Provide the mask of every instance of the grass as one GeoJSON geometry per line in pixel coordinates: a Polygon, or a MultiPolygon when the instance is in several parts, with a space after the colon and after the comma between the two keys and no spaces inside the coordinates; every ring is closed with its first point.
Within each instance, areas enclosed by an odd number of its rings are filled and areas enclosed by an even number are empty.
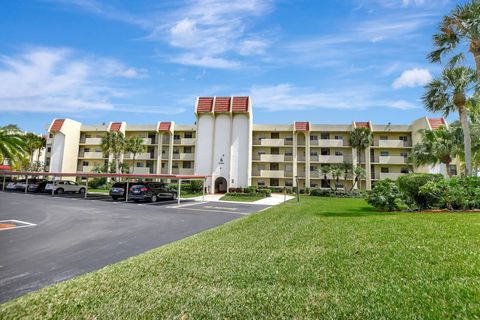
{"type": "Polygon", "coordinates": [[[263,199],[266,197],[264,196],[252,195],[234,196],[229,195],[225,195],[221,197],[220,200],[227,201],[231,201],[248,202],[252,202],[263,199]]]}
{"type": "Polygon", "coordinates": [[[181,319],[226,318],[248,319],[279,318],[316,319],[467,319],[478,318],[480,314],[480,214],[440,213],[378,213],[360,199],[309,198],[302,197],[300,205],[293,201],[166,246],[158,248],[95,272],[29,294],[0,306],[0,318],[54,318],[61,319],[84,318],[118,319],[143,318],[181,319]]]}
{"type": "Polygon", "coordinates": [[[88,191],[90,193],[109,193],[109,189],[103,189],[89,188],[88,191]]]}

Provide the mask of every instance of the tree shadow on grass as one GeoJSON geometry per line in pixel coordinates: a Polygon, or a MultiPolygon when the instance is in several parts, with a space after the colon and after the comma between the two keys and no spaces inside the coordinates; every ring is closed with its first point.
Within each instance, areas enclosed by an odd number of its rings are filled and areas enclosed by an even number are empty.
{"type": "Polygon", "coordinates": [[[348,208],[340,211],[322,211],[314,212],[314,215],[328,217],[357,217],[378,216],[393,216],[401,214],[401,212],[386,212],[378,211],[372,207],[366,206],[354,208],[348,208]]]}

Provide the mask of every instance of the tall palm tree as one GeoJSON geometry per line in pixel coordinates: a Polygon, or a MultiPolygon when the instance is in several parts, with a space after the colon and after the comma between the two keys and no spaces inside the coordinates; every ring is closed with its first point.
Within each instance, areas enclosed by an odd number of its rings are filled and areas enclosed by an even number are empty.
{"type": "Polygon", "coordinates": [[[373,137],[370,129],[368,128],[356,128],[350,132],[349,141],[351,146],[357,150],[357,163],[354,163],[354,167],[356,167],[360,161],[361,156],[362,152],[366,152],[364,151],[373,144],[373,137]]]}
{"type": "Polygon", "coordinates": [[[8,125],[0,128],[0,157],[2,162],[6,160],[12,165],[18,164],[22,163],[26,153],[26,145],[24,140],[19,129],[16,125],[8,125]]]}
{"type": "Polygon", "coordinates": [[[434,79],[425,87],[426,91],[422,98],[424,104],[426,109],[431,112],[442,112],[446,118],[452,111],[457,111],[461,122],[463,131],[465,162],[465,175],[471,175],[471,137],[468,116],[468,112],[466,108],[466,104],[475,105],[478,103],[473,97],[467,97],[468,93],[478,85],[476,74],[472,69],[465,67],[456,67],[451,69],[445,69],[441,76],[434,79]]]}
{"type": "Polygon", "coordinates": [[[335,181],[335,186],[334,190],[337,190],[338,188],[338,186],[339,180],[343,173],[343,170],[340,166],[336,165],[335,165],[330,167],[330,173],[331,173],[333,178],[335,181]]]}
{"type": "Polygon", "coordinates": [[[434,130],[421,130],[422,140],[414,146],[408,160],[417,166],[428,165],[435,165],[442,162],[446,167],[448,177],[452,175],[450,168],[450,165],[454,158],[458,156],[462,152],[461,147],[463,134],[460,127],[455,127],[449,128],[442,126],[434,130]]]}
{"type": "Polygon", "coordinates": [[[344,162],[338,166],[342,169],[343,173],[343,177],[345,182],[346,181],[348,177],[348,174],[351,173],[352,169],[353,169],[353,165],[352,164],[347,162],[344,162]]]}
{"type": "Polygon", "coordinates": [[[480,0],[471,0],[463,5],[459,5],[448,15],[443,17],[442,21],[439,26],[437,33],[433,35],[434,49],[427,57],[431,62],[441,62],[441,59],[447,55],[450,55],[449,63],[451,68],[456,65],[466,57],[463,52],[456,53],[455,50],[461,47],[467,47],[469,52],[472,54],[476,67],[479,78],[480,76],[480,0]]]}
{"type": "Polygon", "coordinates": [[[135,136],[128,138],[126,142],[126,146],[125,150],[131,153],[133,162],[132,173],[134,173],[135,167],[135,162],[136,156],[138,153],[142,153],[146,151],[147,149],[146,145],[144,143],[143,139],[137,136],[135,136]]]}
{"type": "Polygon", "coordinates": [[[107,132],[102,138],[101,145],[102,151],[107,154],[112,155],[115,161],[115,171],[117,174],[120,173],[120,158],[121,154],[125,151],[126,141],[123,132],[107,132]]]}
{"type": "Polygon", "coordinates": [[[321,166],[319,172],[320,175],[323,176],[323,179],[330,189],[332,189],[331,186],[330,181],[329,181],[327,176],[331,171],[331,167],[328,165],[324,165],[326,166],[321,166]]]}
{"type": "Polygon", "coordinates": [[[45,147],[46,143],[46,139],[41,136],[29,132],[23,136],[23,138],[25,142],[25,148],[29,156],[29,165],[31,169],[33,168],[34,160],[34,154],[37,150],[38,151],[37,158],[37,164],[39,161],[41,149],[45,147]]]}

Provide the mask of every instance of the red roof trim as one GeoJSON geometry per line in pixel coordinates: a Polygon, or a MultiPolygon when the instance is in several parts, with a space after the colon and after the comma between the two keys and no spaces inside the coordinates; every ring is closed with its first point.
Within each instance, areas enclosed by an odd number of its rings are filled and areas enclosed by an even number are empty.
{"type": "Polygon", "coordinates": [[[230,106],[231,98],[229,97],[217,97],[215,98],[214,107],[214,111],[217,112],[230,112],[230,106]]]}
{"type": "Polygon", "coordinates": [[[50,132],[55,133],[60,131],[65,121],[65,119],[55,119],[50,129],[50,132]]]}
{"type": "Polygon", "coordinates": [[[436,129],[442,126],[446,125],[446,123],[444,119],[442,118],[429,118],[428,121],[432,129],[436,129]]]}
{"type": "Polygon", "coordinates": [[[116,132],[120,131],[122,123],[120,122],[115,122],[111,124],[110,129],[111,132],[116,132]]]}
{"type": "Polygon", "coordinates": [[[310,130],[310,126],[309,122],[296,122],[294,123],[295,131],[308,131],[310,130]]]}
{"type": "Polygon", "coordinates": [[[0,170],[11,170],[11,166],[7,165],[0,165],[0,170]]]}
{"type": "Polygon", "coordinates": [[[212,112],[213,106],[214,97],[199,97],[198,100],[198,102],[196,110],[198,112],[212,112]]]}
{"type": "Polygon", "coordinates": [[[159,126],[158,127],[158,131],[165,132],[170,131],[170,130],[172,123],[170,122],[160,122],[159,126]]]}
{"type": "Polygon", "coordinates": [[[249,99],[251,99],[247,96],[243,97],[233,97],[232,106],[232,112],[248,112],[249,110],[249,99]]]}
{"type": "Polygon", "coordinates": [[[370,130],[370,123],[368,122],[355,122],[355,126],[358,128],[369,128],[370,130]]]}

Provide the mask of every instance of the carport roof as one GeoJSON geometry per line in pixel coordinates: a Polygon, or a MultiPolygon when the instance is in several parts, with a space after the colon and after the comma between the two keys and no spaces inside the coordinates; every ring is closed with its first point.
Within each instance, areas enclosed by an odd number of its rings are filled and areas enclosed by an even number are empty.
{"type": "Polygon", "coordinates": [[[205,179],[211,176],[197,175],[179,175],[157,174],[132,174],[98,173],[92,173],[76,172],[72,173],[48,172],[38,172],[20,171],[0,170],[0,175],[17,175],[40,176],[70,177],[112,177],[135,178],[157,178],[180,179],[205,179]]]}

